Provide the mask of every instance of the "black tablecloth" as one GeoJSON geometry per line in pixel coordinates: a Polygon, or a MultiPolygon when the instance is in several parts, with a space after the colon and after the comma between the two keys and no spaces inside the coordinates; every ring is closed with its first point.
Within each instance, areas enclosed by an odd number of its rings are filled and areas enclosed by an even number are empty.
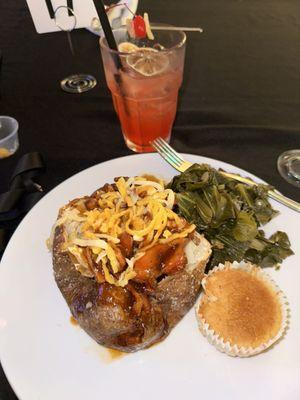
{"type": "MultiPolygon", "coordinates": [[[[203,34],[189,32],[183,89],[181,91],[179,109],[174,128],[172,143],[177,150],[206,156],[229,162],[256,174],[292,198],[300,200],[299,190],[286,183],[279,175],[276,169],[276,160],[279,154],[287,149],[300,148],[300,58],[299,45],[300,23],[300,2],[296,0],[243,0],[154,1],[146,0],[140,4],[140,11],[148,10],[152,19],[176,25],[201,26],[204,30],[203,34]]],[[[130,153],[123,142],[118,121],[114,113],[109,92],[105,84],[98,46],[98,38],[85,30],[78,30],[72,34],[77,56],[72,58],[65,33],[37,35],[35,31],[25,2],[10,1],[0,3],[0,48],[4,54],[0,84],[0,114],[13,116],[20,122],[20,148],[14,156],[0,161],[0,193],[7,190],[10,176],[17,161],[23,153],[37,151],[43,153],[48,170],[41,180],[46,192],[71,175],[94,164],[130,153]],[[63,77],[76,72],[90,72],[98,79],[98,86],[90,92],[78,95],[71,95],[60,91],[59,82],[63,77]]],[[[16,399],[6,380],[2,371],[0,379],[0,399],[16,399]]]]}

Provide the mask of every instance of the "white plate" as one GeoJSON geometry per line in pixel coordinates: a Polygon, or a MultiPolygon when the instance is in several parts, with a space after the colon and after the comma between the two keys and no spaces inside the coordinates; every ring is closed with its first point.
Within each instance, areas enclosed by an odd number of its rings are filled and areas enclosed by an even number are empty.
{"type": "MultiPolygon", "coordinates": [[[[232,358],[219,352],[199,333],[193,310],[188,313],[165,341],[149,349],[108,361],[104,359],[108,351],[96,344],[84,331],[70,323],[70,312],[54,281],[50,254],[46,250],[45,241],[56,218],[58,208],[72,198],[90,193],[116,176],[149,172],[168,178],[174,175],[174,170],[166,164],[155,154],[124,157],[100,164],[79,173],[58,186],[43,198],[26,216],[13,236],[3,257],[0,270],[0,354],[3,367],[10,382],[20,400],[74,400],[107,398],[111,400],[123,398],[150,400],[162,398],[181,399],[203,398],[208,399],[264,399],[300,399],[300,301],[299,278],[300,261],[299,254],[287,259],[279,271],[269,270],[272,275],[288,297],[291,310],[291,324],[285,338],[268,351],[255,357],[244,359],[232,358]]],[[[297,250],[300,233],[299,214],[273,203],[282,213],[268,225],[267,234],[279,228],[288,232],[294,251],[297,250]]],[[[237,168],[221,162],[197,156],[184,155],[191,162],[203,162],[235,172],[252,176],[237,168]]]]}

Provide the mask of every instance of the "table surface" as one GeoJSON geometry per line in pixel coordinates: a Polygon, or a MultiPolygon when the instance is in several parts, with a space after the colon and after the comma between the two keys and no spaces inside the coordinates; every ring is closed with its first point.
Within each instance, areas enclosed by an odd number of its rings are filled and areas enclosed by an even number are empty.
{"type": "MultiPolygon", "coordinates": [[[[205,33],[188,33],[188,37],[184,80],[171,142],[178,151],[199,154],[234,164],[255,174],[276,187],[286,195],[300,201],[300,191],[283,180],[277,172],[276,161],[279,154],[287,149],[300,148],[300,60],[299,45],[300,23],[300,2],[296,0],[228,0],[224,2],[217,0],[182,1],[176,0],[166,0],[162,2],[145,0],[139,8],[141,12],[148,10],[153,20],[166,22],[174,25],[201,26],[205,33]]],[[[41,151],[47,165],[47,171],[40,180],[45,190],[48,191],[70,176],[94,164],[131,153],[125,146],[104,77],[98,45],[98,38],[84,29],[72,33],[76,56],[72,58],[65,33],[37,35],[35,31],[25,2],[0,2],[0,49],[4,55],[0,82],[0,114],[13,116],[19,121],[20,148],[14,156],[0,161],[0,193],[7,190],[11,173],[21,155],[31,151],[41,151]],[[98,85],[94,90],[76,96],[60,91],[59,80],[74,72],[85,72],[93,74],[98,79],[98,85]]],[[[0,376],[0,399],[16,399],[1,369],[0,376]]]]}

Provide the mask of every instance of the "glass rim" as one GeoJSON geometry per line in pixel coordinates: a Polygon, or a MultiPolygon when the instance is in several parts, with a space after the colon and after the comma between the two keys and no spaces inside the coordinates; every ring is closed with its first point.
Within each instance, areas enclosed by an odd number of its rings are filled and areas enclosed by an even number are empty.
{"type": "Polygon", "coordinates": [[[12,137],[17,134],[19,128],[19,124],[17,120],[15,118],[8,116],[4,115],[0,115],[0,122],[4,119],[12,121],[15,125],[12,130],[9,134],[2,138],[0,138],[0,144],[2,144],[4,143],[12,137]]]}
{"type": "MultiPolygon", "coordinates": [[[[180,41],[176,44],[168,49],[164,49],[159,51],[161,53],[168,53],[175,50],[179,49],[185,45],[186,41],[186,35],[184,31],[179,29],[177,30],[172,30],[172,32],[176,32],[180,33],[182,37],[180,41]]],[[[105,43],[106,38],[107,37],[103,36],[99,39],[100,47],[106,48],[105,49],[112,53],[122,55],[128,55],[132,53],[126,52],[122,52],[110,48],[107,43],[105,43]]],[[[168,27],[172,27],[172,25],[167,24],[163,24],[155,23],[151,27],[152,32],[153,31],[165,31],[162,29],[164,26],[168,27]]],[[[114,29],[113,28],[113,32],[123,30],[127,30],[127,27],[124,25],[118,28],[114,29]]],[[[165,30],[166,33],[169,30],[165,30]]]]}

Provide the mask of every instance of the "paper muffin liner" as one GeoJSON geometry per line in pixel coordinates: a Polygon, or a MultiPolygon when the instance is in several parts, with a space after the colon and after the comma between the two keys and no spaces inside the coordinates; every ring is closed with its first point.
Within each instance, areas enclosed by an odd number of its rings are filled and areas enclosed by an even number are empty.
{"type": "Polygon", "coordinates": [[[195,310],[199,328],[202,334],[207,338],[208,342],[214,346],[220,351],[234,357],[249,357],[258,354],[262,352],[271,346],[283,336],[288,326],[289,313],[288,302],[286,297],[282,291],[270,276],[260,268],[250,263],[244,262],[238,262],[232,262],[225,265],[220,263],[219,265],[215,267],[203,278],[202,283],[203,288],[205,288],[207,278],[216,272],[227,268],[242,269],[250,272],[254,266],[256,268],[255,275],[272,287],[277,296],[278,299],[281,306],[282,318],[281,327],[276,335],[268,341],[255,348],[249,347],[240,347],[237,345],[231,345],[229,341],[225,342],[224,339],[211,328],[204,318],[199,315],[198,311],[205,295],[205,291],[202,291],[195,306],[195,310]]]}

